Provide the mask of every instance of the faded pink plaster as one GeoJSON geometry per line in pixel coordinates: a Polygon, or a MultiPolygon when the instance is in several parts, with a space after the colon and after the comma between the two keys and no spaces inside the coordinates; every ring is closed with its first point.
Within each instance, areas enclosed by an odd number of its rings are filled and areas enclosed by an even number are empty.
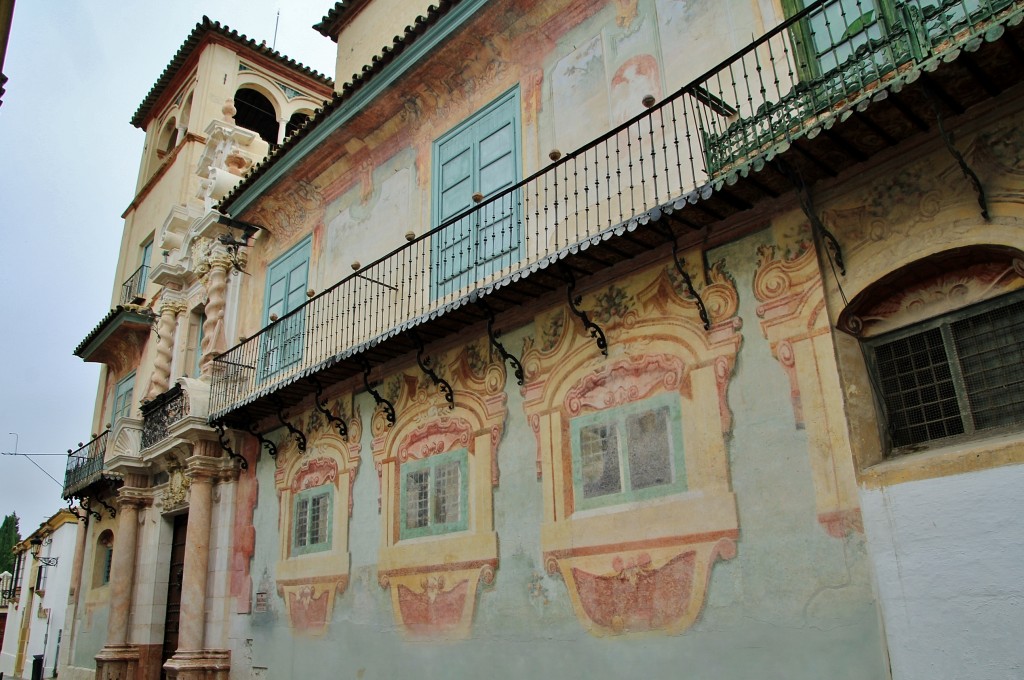
{"type": "Polygon", "coordinates": [[[248,463],[248,468],[240,474],[237,485],[233,533],[233,542],[230,579],[230,591],[235,600],[235,613],[251,613],[252,603],[252,580],[250,572],[251,562],[255,552],[255,537],[254,514],[258,499],[258,480],[256,474],[256,467],[260,446],[256,440],[246,437],[241,446],[241,454],[248,463]]]}

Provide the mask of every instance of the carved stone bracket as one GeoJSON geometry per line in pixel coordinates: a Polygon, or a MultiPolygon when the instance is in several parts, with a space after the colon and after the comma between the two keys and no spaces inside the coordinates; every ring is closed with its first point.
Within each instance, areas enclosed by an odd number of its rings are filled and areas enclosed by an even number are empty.
{"type": "Polygon", "coordinates": [[[585,329],[587,329],[604,356],[608,355],[607,339],[602,329],[590,319],[587,313],[578,307],[583,297],[575,295],[576,280],[571,268],[564,261],[560,263],[560,268],[567,281],[567,293],[568,305],[570,309],[581,321],[585,329]]]}

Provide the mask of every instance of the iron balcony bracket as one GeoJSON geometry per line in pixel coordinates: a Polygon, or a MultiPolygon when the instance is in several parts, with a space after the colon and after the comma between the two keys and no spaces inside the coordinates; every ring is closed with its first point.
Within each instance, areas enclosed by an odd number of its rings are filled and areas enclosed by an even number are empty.
{"type": "Polygon", "coordinates": [[[232,459],[238,459],[241,469],[245,470],[248,469],[248,464],[244,457],[234,451],[229,442],[226,432],[223,419],[212,423],[217,433],[220,444],[222,448],[228,455],[232,459]]]}
{"type": "Polygon", "coordinates": [[[590,319],[587,313],[578,307],[582,300],[582,296],[575,295],[576,280],[571,268],[563,261],[558,264],[567,281],[567,298],[570,309],[581,321],[584,327],[595,341],[602,354],[607,357],[608,353],[607,339],[602,329],[590,319]]]}
{"type": "Polygon", "coordinates": [[[964,175],[968,180],[977,195],[978,203],[981,209],[981,216],[986,222],[990,220],[986,192],[977,174],[969,165],[963,155],[956,147],[953,133],[945,128],[943,118],[935,100],[936,96],[931,84],[925,81],[923,90],[936,118],[939,133],[943,140],[947,149],[956,161],[964,175]]]}
{"type": "Polygon", "coordinates": [[[37,560],[42,566],[47,567],[52,567],[57,566],[60,557],[38,557],[37,560]]]}
{"type": "Polygon", "coordinates": [[[285,427],[291,434],[294,437],[298,450],[303,453],[307,451],[307,440],[304,433],[287,420],[287,416],[284,411],[284,407],[283,402],[279,399],[275,399],[275,403],[278,419],[281,425],[285,427]]]}
{"type": "Polygon", "coordinates": [[[369,378],[371,367],[368,361],[364,358],[362,361],[364,371],[363,375],[365,388],[373,397],[377,405],[383,407],[386,419],[389,427],[394,425],[396,421],[395,409],[392,403],[386,399],[377,391],[370,386],[369,378]]]}
{"type": "Polygon", "coordinates": [[[112,520],[116,517],[116,509],[112,506],[107,503],[101,498],[97,498],[98,502],[105,508],[112,520]]]}
{"type": "Polygon", "coordinates": [[[495,316],[493,310],[483,297],[477,299],[486,316],[487,320],[487,329],[489,338],[491,345],[499,354],[502,358],[503,363],[508,362],[512,364],[517,382],[520,386],[524,384],[524,371],[521,363],[515,356],[510,353],[498,339],[500,332],[494,330],[495,316]]]}
{"type": "Polygon", "coordinates": [[[322,400],[323,389],[318,380],[314,379],[313,381],[315,388],[315,406],[319,412],[327,418],[328,422],[335,426],[340,436],[346,441],[348,436],[346,422],[340,417],[333,414],[322,400]]]}
{"type": "Polygon", "coordinates": [[[845,276],[846,272],[842,249],[837,239],[828,229],[817,215],[809,190],[800,173],[783,159],[776,155],[775,161],[782,172],[796,188],[798,199],[802,210],[809,221],[815,235],[825,242],[830,251],[830,256],[833,260],[841,275],[845,276]]]}
{"type": "Polygon", "coordinates": [[[84,523],[87,522],[88,517],[88,513],[84,514],[80,514],[76,512],[74,504],[75,498],[74,496],[67,498],[68,510],[77,515],[78,520],[84,523]]]}
{"type": "Polygon", "coordinates": [[[449,409],[454,409],[454,397],[451,385],[444,379],[440,377],[430,365],[430,357],[423,357],[424,349],[424,345],[417,332],[412,331],[411,336],[417,348],[417,362],[422,371],[430,378],[448,403],[449,409]]]}
{"type": "MultiPolygon", "coordinates": [[[[665,225],[665,234],[670,240],[672,247],[672,254],[676,269],[682,277],[690,295],[694,299],[698,312],[699,317],[703,324],[704,330],[710,330],[711,323],[709,317],[705,304],[693,285],[691,278],[684,268],[683,263],[679,255],[679,249],[677,240],[670,226],[665,225]]],[[[704,257],[704,251],[702,251],[702,261],[704,257]]]]}
{"type": "Polygon", "coordinates": [[[98,521],[102,521],[102,515],[98,512],[92,509],[88,497],[81,497],[80,502],[81,507],[87,512],[87,516],[90,515],[98,521]]]}
{"type": "Polygon", "coordinates": [[[251,422],[247,424],[247,431],[256,438],[262,447],[265,448],[268,454],[275,459],[278,453],[275,443],[258,432],[254,423],[251,422]]]}

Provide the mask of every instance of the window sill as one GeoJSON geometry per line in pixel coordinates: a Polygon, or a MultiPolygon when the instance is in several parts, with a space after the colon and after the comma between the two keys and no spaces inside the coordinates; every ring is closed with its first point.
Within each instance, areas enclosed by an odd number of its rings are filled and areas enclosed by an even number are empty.
{"type": "Polygon", "coordinates": [[[1014,432],[995,436],[955,442],[924,451],[902,454],[863,468],[860,476],[861,484],[868,488],[876,488],[915,481],[967,473],[1014,464],[1024,464],[1024,432],[1014,432]]]}

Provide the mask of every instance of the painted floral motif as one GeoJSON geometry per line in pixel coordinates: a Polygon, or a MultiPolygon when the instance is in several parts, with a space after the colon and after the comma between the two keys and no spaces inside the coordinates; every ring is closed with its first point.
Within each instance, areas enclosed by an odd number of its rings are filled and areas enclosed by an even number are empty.
{"type": "Polygon", "coordinates": [[[466,362],[472,374],[478,376],[483,375],[486,369],[487,361],[482,354],[479,343],[473,343],[466,346],[466,362]]]}
{"type": "Polygon", "coordinates": [[[544,583],[544,577],[541,573],[534,571],[529,580],[527,586],[527,593],[530,601],[537,607],[542,607],[550,604],[550,600],[548,590],[544,583]]]}
{"type": "Polygon", "coordinates": [[[596,321],[600,323],[608,323],[615,319],[622,323],[635,308],[635,301],[629,296],[625,290],[613,284],[604,292],[596,296],[596,304],[593,314],[596,321]]]}
{"type": "Polygon", "coordinates": [[[565,320],[564,315],[556,314],[551,317],[542,332],[540,348],[541,352],[547,352],[553,349],[558,343],[564,330],[565,320]]]}

